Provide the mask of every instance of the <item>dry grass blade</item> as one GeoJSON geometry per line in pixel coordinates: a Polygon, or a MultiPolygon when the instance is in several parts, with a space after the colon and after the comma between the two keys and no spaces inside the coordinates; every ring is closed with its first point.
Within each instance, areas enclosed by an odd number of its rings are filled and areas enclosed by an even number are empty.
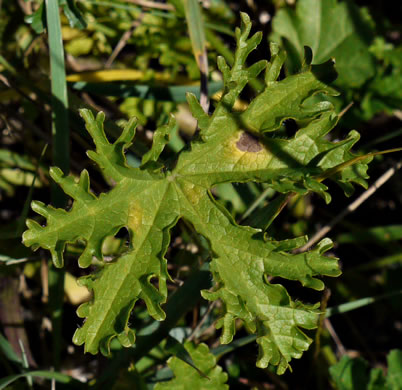
{"type": "Polygon", "coordinates": [[[379,188],[394,175],[394,173],[402,167],[402,160],[389,169],[382,175],[364,192],[354,201],[331,221],[321,229],[302,247],[295,250],[295,253],[299,253],[305,251],[320,240],[338,223],[342,220],[345,216],[354,211],[365,201],[372,195],[375,193],[378,188],[379,188]]]}
{"type": "Polygon", "coordinates": [[[106,69],[110,68],[113,62],[124,47],[127,43],[131,36],[134,32],[137,27],[141,25],[142,20],[144,16],[144,13],[141,13],[138,19],[134,20],[131,24],[130,29],[125,32],[120,39],[118,43],[114,49],[112,53],[108,59],[105,64],[106,69]]]}
{"type": "Polygon", "coordinates": [[[125,2],[135,4],[146,8],[150,8],[163,10],[170,11],[174,11],[174,7],[173,6],[169,4],[165,4],[157,2],[145,0],[122,0],[125,2]]]}

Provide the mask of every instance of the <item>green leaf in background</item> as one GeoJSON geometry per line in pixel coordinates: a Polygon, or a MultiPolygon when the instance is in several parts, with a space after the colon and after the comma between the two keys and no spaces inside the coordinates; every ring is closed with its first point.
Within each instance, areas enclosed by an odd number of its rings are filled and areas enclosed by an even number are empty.
{"type": "MultiPolygon", "coordinates": [[[[193,93],[199,97],[200,86],[184,85],[166,86],[146,85],[142,85],[126,83],[93,83],[80,81],[71,84],[75,90],[88,92],[105,96],[114,96],[126,98],[129,97],[136,97],[153,100],[164,101],[172,101],[177,103],[186,101],[186,93],[193,93]]],[[[209,96],[219,91],[222,87],[222,82],[218,81],[209,83],[209,96]]]]}
{"type": "Polygon", "coordinates": [[[337,84],[350,88],[360,86],[375,74],[375,64],[372,56],[368,50],[372,36],[370,23],[365,9],[360,8],[351,1],[325,0],[299,0],[296,5],[296,9],[286,8],[281,8],[273,19],[273,30],[275,39],[280,39],[290,54],[288,59],[291,72],[301,68],[303,52],[303,46],[310,46],[314,54],[313,63],[318,64],[326,61],[330,58],[334,58],[336,62],[336,68],[339,74],[337,84]]]}
{"type": "MultiPolygon", "coordinates": [[[[80,267],[89,267],[94,257],[102,261],[102,244],[107,236],[114,235],[123,227],[130,232],[130,244],[122,256],[101,266],[99,271],[80,280],[93,292],[93,300],[80,306],[77,315],[86,318],[84,325],[75,332],[74,341],[77,345],[85,344],[85,351],[95,354],[100,350],[105,354],[110,353],[110,341],[116,337],[121,345],[128,347],[135,343],[135,333],[128,324],[130,314],[138,300],[144,301],[149,314],[157,321],[165,320],[165,313],[161,306],[167,299],[167,261],[164,256],[170,241],[170,231],[180,218],[190,223],[209,243],[212,259],[210,267],[215,283],[213,291],[202,291],[203,297],[211,301],[219,299],[223,302],[223,316],[216,325],[222,329],[221,343],[231,343],[236,331],[236,320],[241,319],[249,331],[256,334],[259,347],[258,367],[276,366],[279,375],[286,371],[292,358],[299,358],[312,342],[301,329],[315,329],[319,317],[318,304],[304,304],[291,298],[281,282],[281,278],[297,281],[307,288],[322,290],[325,284],[318,278],[324,275],[335,277],[340,274],[336,259],[323,255],[333,244],[326,238],[308,252],[293,255],[291,251],[305,244],[306,237],[281,241],[264,240],[262,230],[238,225],[225,208],[215,201],[210,191],[215,186],[222,183],[251,181],[265,183],[281,193],[295,192],[304,194],[310,191],[319,193],[329,201],[325,186],[318,177],[355,157],[349,151],[359,136],[353,131],[345,141],[333,142],[327,141],[326,134],[337,124],[337,118],[328,102],[304,108],[303,101],[318,92],[330,93],[334,92],[327,84],[335,75],[332,62],[316,66],[306,65],[301,73],[276,81],[286,55],[273,44],[271,62],[261,61],[249,67],[245,65],[248,54],[255,49],[261,38],[259,32],[250,38],[251,22],[247,15],[242,13],[242,26],[236,30],[237,50],[232,68],[220,57],[219,64],[224,80],[223,95],[211,117],[205,113],[194,95],[188,95],[189,105],[200,129],[198,138],[192,142],[189,148],[179,153],[173,165],[167,165],[158,160],[173,124],[157,129],[150,152],[143,157],[141,168],[127,166],[124,152],[134,139],[136,121],[131,119],[115,142],[110,144],[103,130],[105,116],[101,112],[95,118],[89,110],[80,110],[97,150],[87,154],[115,184],[112,190],[97,196],[91,192],[88,173],[84,169],[77,183],[72,176],[64,176],[59,168],[51,168],[50,175],[74,201],[69,212],[33,201],[32,208],[48,220],[45,227],[30,219],[23,237],[24,245],[48,249],[56,266],[61,268],[66,244],[80,240],[85,243],[85,249],[78,260],[80,267]],[[248,82],[267,68],[265,88],[251,103],[246,111],[240,114],[232,110],[234,103],[248,82]],[[294,136],[285,139],[276,137],[275,132],[288,117],[303,120],[303,125],[294,136]],[[268,282],[268,276],[276,278],[274,283],[268,282]]],[[[367,164],[360,160],[354,167],[338,171],[332,179],[349,191],[353,182],[365,184],[367,164]]]]}
{"type": "MultiPolygon", "coordinates": [[[[84,29],[87,25],[80,11],[76,5],[74,0],[58,0],[59,5],[62,9],[68,20],[71,27],[75,27],[80,29],[84,29]]],[[[31,25],[33,29],[37,34],[41,34],[47,26],[46,18],[45,5],[45,1],[43,1],[35,12],[25,17],[25,22],[31,25]]]]}
{"type": "Polygon", "coordinates": [[[361,358],[357,358],[353,359],[347,356],[343,356],[341,360],[337,364],[330,367],[330,372],[331,376],[335,382],[337,390],[367,390],[367,386],[369,381],[367,374],[368,368],[368,362],[361,358]]]}
{"type": "Polygon", "coordinates": [[[375,39],[370,51],[374,54],[378,62],[382,62],[381,66],[377,66],[377,73],[375,77],[368,86],[368,92],[362,101],[362,107],[364,110],[364,119],[370,119],[376,112],[385,111],[392,114],[395,110],[399,110],[402,105],[402,47],[395,47],[380,38],[375,39]]]}
{"type": "Polygon", "coordinates": [[[207,345],[202,343],[196,346],[193,343],[185,342],[184,347],[191,357],[196,367],[206,375],[206,377],[201,376],[193,367],[176,357],[173,357],[168,360],[168,364],[174,373],[175,378],[165,383],[157,383],[154,389],[157,390],[178,390],[182,389],[205,390],[226,390],[230,387],[226,384],[227,378],[227,374],[222,372],[222,368],[216,365],[216,358],[210,353],[207,345]]]}
{"type": "Polygon", "coordinates": [[[17,186],[30,186],[32,185],[37,188],[43,185],[40,181],[34,181],[33,179],[35,175],[35,165],[29,156],[19,154],[10,150],[0,149],[0,188],[4,190],[9,197],[14,196],[17,186]]]}
{"type": "Polygon", "coordinates": [[[0,350],[3,355],[10,361],[19,365],[22,365],[22,360],[15,352],[13,348],[9,342],[3,335],[4,334],[0,333],[0,350]]]}
{"type": "Polygon", "coordinates": [[[345,233],[338,235],[336,241],[343,244],[346,243],[354,244],[359,243],[366,243],[376,241],[376,242],[387,243],[387,242],[401,240],[402,238],[402,225],[390,225],[386,226],[373,227],[369,229],[363,230],[358,230],[354,232],[349,233],[345,233]]]}
{"type": "Polygon", "coordinates": [[[79,29],[83,29],[87,27],[87,24],[82,15],[76,4],[75,0],[59,0],[59,4],[67,18],[71,27],[75,27],[79,29]]]}
{"type": "Polygon", "coordinates": [[[32,29],[38,34],[41,34],[44,30],[46,26],[46,18],[45,5],[45,1],[42,1],[42,2],[36,11],[30,15],[25,16],[25,21],[26,23],[31,24],[32,29]]]}
{"type": "Polygon", "coordinates": [[[387,375],[386,380],[387,385],[393,390],[402,390],[402,350],[396,349],[391,351],[387,357],[388,367],[388,371],[387,375]]]}
{"type": "Polygon", "coordinates": [[[341,360],[330,368],[331,378],[335,381],[337,390],[402,390],[402,351],[395,349],[390,352],[387,357],[388,367],[388,371],[385,378],[383,372],[380,368],[375,368],[368,372],[369,366],[367,362],[361,358],[355,358],[353,359],[348,356],[343,356],[341,360]]]}
{"type": "Polygon", "coordinates": [[[177,339],[169,334],[166,338],[166,343],[164,348],[167,353],[172,354],[176,358],[180,360],[184,363],[195,369],[203,378],[208,376],[199,368],[197,366],[186,348],[186,345],[181,342],[177,339]]]}
{"type": "Polygon", "coordinates": [[[168,0],[168,3],[172,4],[175,8],[175,10],[179,17],[180,16],[185,16],[185,12],[184,7],[183,0],[168,0]]]}

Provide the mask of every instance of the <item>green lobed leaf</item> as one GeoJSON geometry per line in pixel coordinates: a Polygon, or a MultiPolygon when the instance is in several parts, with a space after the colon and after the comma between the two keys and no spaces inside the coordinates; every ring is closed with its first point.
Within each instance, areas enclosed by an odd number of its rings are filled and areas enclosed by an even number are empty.
{"type": "Polygon", "coordinates": [[[387,357],[388,367],[388,371],[385,378],[383,372],[379,367],[369,371],[369,365],[363,358],[351,358],[345,355],[337,364],[331,366],[329,370],[332,378],[336,384],[336,388],[340,390],[398,390],[402,389],[402,350],[395,349],[390,352],[387,357]]]}
{"type": "MultiPolygon", "coordinates": [[[[166,338],[166,344],[164,345],[164,349],[166,353],[170,354],[193,368],[203,377],[207,377],[207,375],[202,372],[197,366],[189,353],[186,348],[186,345],[181,343],[178,339],[174,337],[169,334],[166,338]]],[[[206,351],[209,352],[209,350],[206,351]]]]}
{"type": "MultiPolygon", "coordinates": [[[[199,137],[185,150],[179,153],[175,164],[167,166],[158,159],[172,124],[157,130],[151,150],[139,168],[128,167],[124,152],[134,138],[136,121],[131,119],[116,142],[110,144],[103,131],[104,114],[100,113],[95,117],[87,110],[80,110],[96,146],[88,155],[115,184],[111,191],[96,196],[91,192],[87,172],[83,171],[78,182],[53,167],[50,172],[52,177],[74,201],[70,210],[55,209],[40,202],[33,202],[32,209],[47,219],[45,227],[30,219],[23,240],[25,245],[50,250],[55,266],[62,267],[65,244],[81,240],[87,246],[78,261],[81,267],[89,267],[93,257],[103,261],[101,248],[104,239],[124,227],[130,232],[130,242],[126,252],[119,258],[102,266],[98,272],[79,280],[93,292],[93,300],[80,306],[77,315],[86,318],[83,326],[76,331],[73,342],[84,345],[87,352],[109,354],[111,340],[116,337],[124,347],[135,343],[135,334],[128,324],[130,313],[138,300],[144,301],[151,316],[160,321],[166,317],[161,305],[167,301],[167,263],[164,257],[170,240],[170,230],[180,218],[188,221],[209,243],[212,255],[210,267],[216,286],[210,291],[202,291],[203,297],[210,300],[222,299],[224,314],[216,326],[222,329],[221,343],[230,343],[234,337],[236,319],[241,319],[251,333],[255,333],[259,348],[258,367],[274,365],[280,375],[287,369],[292,358],[300,358],[312,341],[302,330],[316,328],[319,314],[318,304],[305,304],[291,299],[280,278],[298,281],[305,287],[322,290],[325,284],[319,278],[324,275],[334,277],[340,274],[336,259],[323,255],[333,244],[326,238],[309,252],[294,254],[290,252],[306,242],[306,237],[281,241],[266,239],[262,230],[236,224],[229,212],[213,199],[210,189],[218,184],[232,182],[262,181],[281,193],[315,191],[330,200],[321,176],[353,158],[350,149],[359,137],[354,131],[344,141],[330,142],[326,136],[338,121],[331,105],[326,103],[307,109],[303,106],[304,100],[318,92],[334,93],[327,84],[335,75],[332,62],[312,67],[307,56],[306,65],[301,73],[276,81],[286,54],[276,46],[271,46],[273,57],[268,65],[264,60],[248,67],[244,63],[261,38],[258,33],[249,39],[251,23],[247,15],[242,14],[242,28],[236,30],[237,47],[232,68],[219,59],[224,79],[224,92],[212,116],[204,113],[195,97],[188,95],[190,107],[200,126],[199,137]],[[232,111],[232,106],[246,84],[267,67],[265,88],[251,103],[248,109],[240,114],[232,111]],[[274,132],[287,117],[302,120],[303,126],[289,139],[278,138],[274,132]],[[275,283],[268,282],[268,277],[276,277],[275,283]]],[[[352,182],[365,183],[367,164],[359,160],[352,168],[338,169],[332,179],[349,191],[352,182]]]]}
{"type": "Polygon", "coordinates": [[[273,31],[285,44],[291,53],[295,53],[291,59],[291,68],[296,69],[300,66],[304,46],[310,46],[314,54],[314,63],[321,63],[335,57],[336,67],[339,72],[338,84],[357,87],[362,85],[365,81],[374,76],[375,70],[375,64],[373,58],[368,49],[372,35],[365,10],[360,9],[351,2],[342,2],[335,0],[298,0],[295,10],[288,8],[281,8],[273,19],[273,31]]]}
{"type": "Polygon", "coordinates": [[[331,366],[329,370],[332,378],[336,384],[336,388],[340,390],[366,390],[367,388],[369,379],[367,375],[368,367],[368,363],[364,359],[360,358],[353,359],[345,355],[337,364],[331,366]]]}
{"type": "Polygon", "coordinates": [[[389,388],[393,390],[402,390],[402,350],[398,349],[394,349],[387,355],[388,371],[386,381],[389,388]]]}
{"type": "Polygon", "coordinates": [[[185,389],[192,389],[196,390],[200,389],[223,390],[229,389],[229,386],[225,384],[227,380],[227,374],[222,372],[222,368],[216,365],[216,358],[210,353],[207,345],[202,343],[196,346],[193,343],[187,342],[184,345],[185,350],[189,353],[196,367],[206,375],[203,376],[187,363],[177,357],[173,357],[168,360],[168,364],[176,377],[165,383],[158,382],[154,388],[156,390],[170,389],[174,390],[185,389]]]}
{"type": "Polygon", "coordinates": [[[45,5],[45,1],[42,1],[42,2],[38,8],[35,12],[25,17],[25,22],[29,24],[31,24],[32,29],[38,34],[41,34],[44,30],[46,26],[46,16],[45,5]]]}
{"type": "MultiPolygon", "coordinates": [[[[382,66],[377,66],[377,74],[368,86],[368,92],[362,101],[362,107],[365,111],[364,120],[371,118],[376,112],[385,111],[391,114],[394,110],[398,110],[402,104],[402,47],[390,47],[381,55],[376,56],[378,60],[383,60],[382,66]]],[[[379,39],[374,41],[373,50],[375,49],[376,41],[382,41],[379,39]]]]}
{"type": "Polygon", "coordinates": [[[71,27],[75,27],[79,29],[85,29],[87,26],[87,24],[75,2],[75,0],[59,0],[59,4],[61,7],[68,20],[71,27]]]}

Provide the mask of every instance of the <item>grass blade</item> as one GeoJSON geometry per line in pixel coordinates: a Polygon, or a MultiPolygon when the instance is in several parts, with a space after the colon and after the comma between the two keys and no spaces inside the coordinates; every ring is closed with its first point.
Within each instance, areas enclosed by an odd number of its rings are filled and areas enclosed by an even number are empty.
{"type": "MultiPolygon", "coordinates": [[[[69,143],[68,102],[66,78],[64,55],[59,8],[59,4],[58,0],[46,0],[46,12],[51,74],[52,112],[52,156],[53,164],[61,168],[65,174],[69,172],[69,143]]],[[[53,341],[53,360],[56,370],[60,364],[61,342],[62,309],[64,293],[64,270],[56,270],[52,264],[49,268],[49,304],[52,315],[52,321],[53,331],[52,335],[53,341]]],[[[53,185],[52,190],[52,202],[57,207],[64,207],[66,203],[66,197],[59,186],[53,185]]]]}
{"type": "Polygon", "coordinates": [[[402,294],[402,290],[398,290],[390,293],[385,294],[374,297],[368,297],[338,305],[327,309],[325,316],[327,318],[332,316],[332,315],[345,313],[377,302],[381,300],[386,299],[402,294]]]}
{"type": "Polygon", "coordinates": [[[20,378],[29,376],[33,377],[37,377],[54,380],[60,383],[68,384],[70,388],[83,388],[82,384],[78,381],[67,375],[55,372],[47,371],[29,371],[24,373],[8,376],[4,378],[0,379],[0,390],[7,388],[7,386],[14,382],[20,378]]]}
{"type": "Polygon", "coordinates": [[[0,351],[4,354],[7,359],[7,360],[11,361],[20,365],[22,364],[22,360],[15,352],[8,340],[4,337],[2,333],[0,333],[0,351]]]}
{"type": "Polygon", "coordinates": [[[184,4],[186,19],[194,56],[201,74],[201,93],[200,103],[205,112],[208,113],[209,104],[208,95],[208,61],[206,47],[205,33],[201,8],[197,0],[184,0],[184,4]]]}
{"type": "Polygon", "coordinates": [[[20,219],[17,225],[16,236],[21,236],[23,232],[25,226],[24,224],[27,218],[31,201],[32,201],[32,197],[35,184],[39,171],[40,165],[45,154],[48,145],[46,143],[42,151],[36,166],[35,172],[27,197],[24,204],[23,210],[21,214],[20,219]]]}
{"type": "Polygon", "coordinates": [[[69,170],[69,136],[68,113],[68,103],[64,53],[62,38],[58,1],[56,0],[46,0],[46,13],[48,24],[48,38],[50,58],[51,74],[52,110],[53,162],[67,174],[69,170]]]}

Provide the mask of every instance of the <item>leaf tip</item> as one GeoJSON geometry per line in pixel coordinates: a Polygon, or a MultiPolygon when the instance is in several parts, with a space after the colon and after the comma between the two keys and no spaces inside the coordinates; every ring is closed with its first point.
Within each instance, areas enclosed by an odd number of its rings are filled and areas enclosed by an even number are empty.
{"type": "Polygon", "coordinates": [[[136,128],[138,124],[138,118],[136,117],[131,117],[125,126],[122,132],[119,137],[115,143],[116,144],[120,143],[124,143],[126,148],[130,145],[135,136],[136,130],[136,128]]]}
{"type": "Polygon", "coordinates": [[[31,203],[31,207],[33,211],[34,211],[38,214],[46,218],[48,218],[50,215],[48,208],[43,202],[39,201],[32,201],[31,203]]]}
{"type": "Polygon", "coordinates": [[[62,170],[58,167],[50,167],[49,172],[49,174],[53,180],[57,183],[59,183],[61,178],[65,175],[64,174],[62,170]]]}
{"type": "Polygon", "coordinates": [[[317,245],[317,249],[321,255],[322,254],[333,248],[333,241],[329,238],[323,238],[317,245]]]}
{"type": "Polygon", "coordinates": [[[127,326],[126,329],[117,335],[118,340],[122,346],[127,347],[127,348],[132,346],[133,345],[134,345],[136,338],[135,332],[127,326]]]}
{"type": "Polygon", "coordinates": [[[91,110],[84,108],[80,109],[79,108],[79,113],[82,118],[86,121],[93,120],[94,118],[93,114],[92,114],[91,110]]]}
{"type": "Polygon", "coordinates": [[[78,328],[74,333],[72,340],[75,345],[79,346],[83,344],[84,344],[85,340],[85,335],[82,328],[78,328]]]}
{"type": "Polygon", "coordinates": [[[102,125],[104,123],[105,117],[105,113],[103,111],[99,111],[96,116],[96,121],[97,123],[102,125]]]}
{"type": "Polygon", "coordinates": [[[50,249],[52,260],[53,263],[56,268],[62,268],[64,264],[64,260],[63,255],[65,244],[63,244],[61,249],[55,249],[57,250],[50,249]]]}
{"type": "Polygon", "coordinates": [[[251,23],[249,15],[245,12],[240,12],[241,20],[244,25],[247,25],[251,23]]]}
{"type": "Polygon", "coordinates": [[[78,316],[78,317],[83,318],[88,317],[90,312],[90,305],[92,305],[88,302],[86,302],[82,304],[77,308],[76,312],[78,316]]]}

